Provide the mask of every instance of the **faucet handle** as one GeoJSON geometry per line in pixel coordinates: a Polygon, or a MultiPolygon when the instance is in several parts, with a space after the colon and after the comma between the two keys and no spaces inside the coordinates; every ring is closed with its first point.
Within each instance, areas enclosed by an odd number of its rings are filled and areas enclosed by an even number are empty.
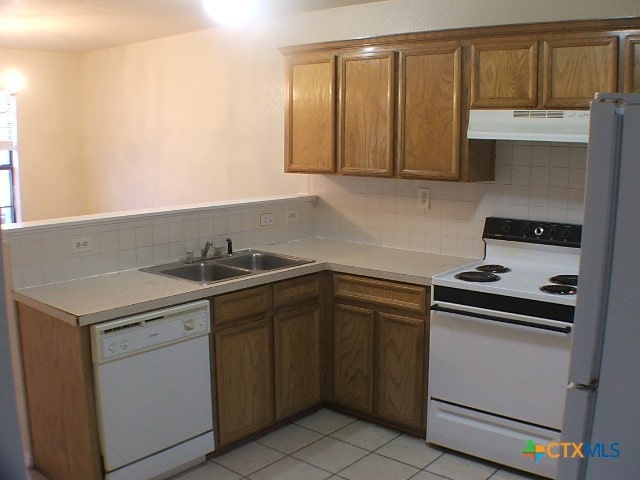
{"type": "Polygon", "coordinates": [[[227,252],[230,256],[233,253],[232,240],[231,238],[226,238],[227,246],[227,252]]]}
{"type": "Polygon", "coordinates": [[[209,248],[213,245],[213,241],[209,240],[205,243],[203,250],[202,248],[201,253],[201,258],[206,258],[206,257],[208,254],[209,248]]]}

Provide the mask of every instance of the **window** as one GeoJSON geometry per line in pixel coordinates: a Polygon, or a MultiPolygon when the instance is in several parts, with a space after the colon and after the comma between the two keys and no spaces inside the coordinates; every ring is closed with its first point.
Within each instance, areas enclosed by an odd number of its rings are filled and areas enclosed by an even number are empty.
{"type": "Polygon", "coordinates": [[[15,97],[4,91],[0,91],[0,223],[15,223],[17,218],[16,209],[16,191],[15,186],[16,172],[15,167],[17,159],[16,142],[16,132],[15,97]]]}

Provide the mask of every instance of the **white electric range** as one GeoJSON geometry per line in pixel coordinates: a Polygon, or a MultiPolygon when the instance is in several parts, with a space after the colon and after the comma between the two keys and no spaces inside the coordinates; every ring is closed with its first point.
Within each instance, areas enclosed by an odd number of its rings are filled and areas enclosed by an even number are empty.
{"type": "Polygon", "coordinates": [[[485,258],[473,264],[434,276],[432,280],[427,441],[516,468],[553,478],[557,462],[547,456],[535,460],[525,454],[529,440],[541,446],[559,440],[568,372],[579,265],[581,226],[546,222],[489,217],[486,221],[483,236],[486,246],[485,258]]]}

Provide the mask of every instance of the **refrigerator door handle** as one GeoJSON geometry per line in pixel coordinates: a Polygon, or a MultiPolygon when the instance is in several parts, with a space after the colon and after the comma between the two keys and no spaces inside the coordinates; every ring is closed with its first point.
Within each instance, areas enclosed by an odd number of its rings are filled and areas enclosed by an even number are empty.
{"type": "Polygon", "coordinates": [[[598,385],[598,381],[599,380],[595,379],[589,384],[585,385],[586,384],[581,384],[570,382],[567,388],[571,388],[579,390],[587,390],[594,391],[597,389],[598,385]]]}

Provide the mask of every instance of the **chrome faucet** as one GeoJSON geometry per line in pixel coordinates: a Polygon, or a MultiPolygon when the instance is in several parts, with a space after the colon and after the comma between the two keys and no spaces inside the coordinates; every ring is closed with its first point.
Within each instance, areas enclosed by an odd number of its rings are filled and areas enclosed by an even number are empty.
{"type": "Polygon", "coordinates": [[[233,254],[232,240],[231,238],[227,238],[226,240],[227,244],[227,254],[229,254],[229,255],[233,254]]]}
{"type": "Polygon", "coordinates": [[[205,243],[205,244],[204,248],[201,251],[201,258],[203,259],[207,257],[209,249],[213,245],[213,241],[209,240],[205,243]]]}

